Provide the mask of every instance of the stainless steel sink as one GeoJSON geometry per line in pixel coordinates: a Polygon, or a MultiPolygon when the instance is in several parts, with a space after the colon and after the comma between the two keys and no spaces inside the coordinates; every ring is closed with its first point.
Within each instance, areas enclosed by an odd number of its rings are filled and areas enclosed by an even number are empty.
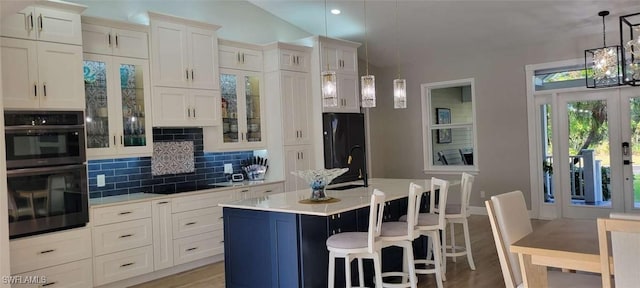
{"type": "Polygon", "coordinates": [[[365,186],[362,184],[350,184],[348,185],[335,187],[329,188],[326,189],[329,190],[344,190],[356,188],[363,187],[365,186]]]}

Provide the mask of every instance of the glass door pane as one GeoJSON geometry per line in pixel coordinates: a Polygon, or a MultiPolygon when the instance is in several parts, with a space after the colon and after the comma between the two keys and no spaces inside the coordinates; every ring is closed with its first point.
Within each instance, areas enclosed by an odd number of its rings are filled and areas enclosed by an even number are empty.
{"type": "Polygon", "coordinates": [[[107,92],[107,63],[102,61],[86,60],[83,63],[85,91],[86,105],[86,118],[87,148],[106,148],[110,147],[109,134],[109,114],[107,92]]]}
{"type": "Polygon", "coordinates": [[[552,177],[554,169],[553,162],[553,140],[552,133],[553,129],[552,122],[552,111],[551,104],[543,104],[539,106],[540,110],[541,130],[542,159],[543,179],[542,178],[543,185],[544,203],[554,203],[555,199],[553,183],[553,177],[552,177]]]}
{"type": "Polygon", "coordinates": [[[611,166],[609,135],[609,121],[607,113],[607,100],[586,100],[582,101],[569,101],[565,107],[568,118],[568,157],[570,190],[566,193],[571,193],[570,198],[571,203],[565,203],[574,206],[593,206],[611,208],[610,176],[611,166]]]}
{"type": "Polygon", "coordinates": [[[629,122],[630,126],[629,133],[630,144],[628,150],[630,154],[628,155],[624,155],[625,152],[623,147],[623,156],[624,161],[630,161],[625,163],[625,166],[629,165],[631,166],[632,184],[630,187],[632,198],[632,205],[627,205],[636,208],[640,208],[640,163],[634,163],[635,159],[640,159],[640,97],[629,97],[629,103],[630,107],[629,112],[630,121],[629,122]]]}
{"type": "Polygon", "coordinates": [[[260,98],[260,79],[256,76],[245,76],[244,79],[246,103],[246,112],[247,134],[247,142],[260,142],[262,139],[261,115],[260,98]]]}
{"type": "Polygon", "coordinates": [[[222,100],[222,108],[221,110],[223,122],[223,142],[228,143],[239,142],[238,108],[237,87],[237,76],[232,74],[220,74],[220,83],[222,100]]]}
{"type": "Polygon", "coordinates": [[[138,65],[126,64],[120,64],[119,70],[120,78],[120,86],[122,99],[122,112],[123,136],[124,134],[123,144],[125,147],[142,146],[146,146],[146,132],[151,132],[145,130],[145,123],[147,120],[145,117],[145,109],[144,92],[143,74],[144,69],[138,65]]]}

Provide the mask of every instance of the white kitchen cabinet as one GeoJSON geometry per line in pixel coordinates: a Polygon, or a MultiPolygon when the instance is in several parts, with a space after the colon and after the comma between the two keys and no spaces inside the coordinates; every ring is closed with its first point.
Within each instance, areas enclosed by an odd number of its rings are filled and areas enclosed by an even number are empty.
{"type": "Polygon", "coordinates": [[[148,60],[85,53],[83,63],[85,72],[84,79],[86,107],[87,154],[90,159],[101,158],[107,156],[150,156],[152,152],[152,134],[151,107],[148,60]]]}
{"type": "Polygon", "coordinates": [[[95,257],[94,260],[94,285],[98,286],[117,281],[141,275],[152,272],[154,267],[153,258],[153,250],[151,245],[137,248],[104,255],[95,257]]]}
{"type": "Polygon", "coordinates": [[[321,42],[320,54],[321,62],[320,70],[324,70],[328,69],[340,73],[357,74],[358,70],[357,53],[357,46],[352,45],[347,42],[339,43],[332,39],[331,41],[325,41],[321,42]]]}
{"type": "Polygon", "coordinates": [[[173,239],[172,214],[172,199],[152,200],[152,211],[153,249],[154,269],[155,271],[174,266],[173,247],[173,239]]]}
{"type": "Polygon", "coordinates": [[[337,73],[337,85],[338,107],[323,107],[323,112],[348,113],[360,113],[360,104],[359,93],[358,86],[359,88],[358,76],[353,74],[341,74],[337,73]]]}
{"type": "Polygon", "coordinates": [[[218,45],[216,31],[219,26],[161,14],[149,12],[151,31],[151,47],[153,79],[154,86],[206,89],[218,89],[218,45]]]}
{"type": "Polygon", "coordinates": [[[91,236],[91,232],[89,228],[80,228],[22,238],[10,241],[11,271],[16,274],[54,266],[69,262],[90,258],[92,254],[91,236]]]}
{"type": "Polygon", "coordinates": [[[2,59],[4,108],[30,109],[35,108],[72,109],[83,110],[85,105],[82,78],[82,50],[81,46],[18,39],[2,38],[0,52],[2,59]]]}
{"type": "Polygon", "coordinates": [[[224,68],[246,70],[260,72],[263,68],[263,55],[260,47],[248,44],[238,42],[219,39],[219,58],[220,62],[219,67],[224,68]]]}
{"type": "Polygon", "coordinates": [[[37,5],[28,7],[16,13],[3,18],[0,27],[0,32],[1,36],[15,38],[35,40],[78,45],[82,45],[82,39],[80,14],[87,6],[56,1],[41,1],[37,5]]]}
{"type": "Polygon", "coordinates": [[[191,127],[214,126],[219,126],[221,121],[220,114],[220,92],[216,90],[188,89],[180,88],[154,87],[153,114],[153,126],[158,127],[191,127]]]}
{"type": "Polygon", "coordinates": [[[285,170],[285,183],[284,192],[291,191],[307,188],[308,184],[301,178],[291,174],[290,172],[295,171],[313,169],[313,157],[311,145],[298,145],[294,146],[284,146],[285,164],[284,166],[285,170]]]}
{"type": "Polygon", "coordinates": [[[309,53],[305,52],[297,51],[293,50],[281,49],[279,57],[280,63],[280,69],[285,70],[292,71],[305,72],[309,72],[310,68],[310,57],[309,53]]]}
{"type": "Polygon", "coordinates": [[[72,288],[82,288],[93,287],[93,282],[92,263],[90,258],[82,260],[68,263],[29,272],[24,273],[17,275],[19,277],[35,279],[39,277],[46,280],[45,283],[39,283],[29,284],[23,283],[15,285],[14,287],[25,288],[59,287],[72,288]]]}
{"type": "Polygon", "coordinates": [[[83,49],[85,53],[91,53],[116,56],[137,58],[148,59],[148,35],[146,27],[132,24],[118,22],[82,16],[82,31],[83,49]]]}
{"type": "Polygon", "coordinates": [[[310,144],[311,133],[310,124],[310,116],[312,112],[312,107],[310,82],[311,80],[308,73],[284,71],[280,72],[280,94],[282,98],[283,111],[282,116],[284,145],[291,145],[310,144]]]}
{"type": "Polygon", "coordinates": [[[134,248],[150,245],[152,244],[152,222],[150,218],[136,220],[116,223],[105,225],[97,226],[92,229],[93,249],[94,256],[102,255],[134,248]]]}
{"type": "Polygon", "coordinates": [[[194,236],[177,239],[174,242],[174,263],[177,265],[220,254],[224,252],[224,240],[223,233],[211,232],[200,234],[194,236]]]}
{"type": "Polygon", "coordinates": [[[264,147],[266,133],[263,109],[264,105],[262,74],[257,72],[227,69],[220,69],[220,77],[222,100],[222,129],[219,146],[224,149],[239,148],[259,148],[264,147]]]}

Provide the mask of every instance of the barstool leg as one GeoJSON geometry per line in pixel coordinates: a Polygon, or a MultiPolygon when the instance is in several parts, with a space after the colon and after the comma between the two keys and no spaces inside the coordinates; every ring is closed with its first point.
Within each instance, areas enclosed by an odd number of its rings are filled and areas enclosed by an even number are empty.
{"type": "Polygon", "coordinates": [[[463,224],[463,229],[465,240],[465,246],[467,258],[470,268],[475,271],[476,270],[472,255],[472,252],[470,243],[470,239],[468,223],[467,219],[465,219],[462,224],[463,224]]]}
{"type": "Polygon", "coordinates": [[[334,288],[335,284],[335,256],[334,252],[330,251],[329,254],[328,281],[328,288],[334,288]]]}
{"type": "MultiPolygon", "coordinates": [[[[453,222],[451,222],[449,226],[450,226],[450,233],[451,253],[454,254],[456,253],[456,249],[455,232],[455,223],[453,222]]],[[[456,262],[456,256],[452,256],[453,262],[456,262]]],[[[445,244],[446,246],[446,243],[445,244]]]]}
{"type": "MultiPolygon", "coordinates": [[[[404,251],[406,260],[407,260],[403,266],[403,271],[407,271],[407,267],[408,269],[409,281],[411,285],[410,287],[413,288],[417,288],[417,277],[416,275],[414,262],[413,247],[412,242],[407,242],[409,243],[405,243],[404,251]]],[[[403,276],[403,283],[405,283],[405,280],[403,276]]]]}
{"type": "Polygon", "coordinates": [[[442,257],[441,253],[442,253],[440,240],[438,236],[438,232],[434,232],[434,234],[432,234],[432,242],[434,247],[433,251],[434,255],[434,268],[436,277],[437,287],[439,288],[443,288],[443,281],[446,281],[445,275],[443,275],[442,268],[442,257]]]}
{"type": "Polygon", "coordinates": [[[359,277],[359,281],[358,283],[359,287],[365,287],[364,279],[364,275],[363,270],[364,272],[363,265],[363,259],[361,258],[357,258],[358,262],[358,269],[359,277]]]}
{"type": "MultiPolygon", "coordinates": [[[[402,273],[409,273],[409,267],[412,266],[413,261],[409,261],[409,252],[406,245],[402,245],[403,251],[403,259],[408,261],[403,261],[402,273]]],[[[402,279],[402,283],[406,283],[407,281],[407,277],[403,274],[402,279]]],[[[409,275],[410,277],[410,274],[406,274],[409,275]]]]}
{"type": "Polygon", "coordinates": [[[352,288],[351,277],[351,259],[349,255],[345,255],[345,280],[346,288],[352,288]]]}
{"type": "Polygon", "coordinates": [[[375,278],[375,284],[376,288],[383,288],[382,284],[383,282],[382,277],[381,260],[380,253],[378,252],[374,252],[373,255],[374,268],[375,278]]]}

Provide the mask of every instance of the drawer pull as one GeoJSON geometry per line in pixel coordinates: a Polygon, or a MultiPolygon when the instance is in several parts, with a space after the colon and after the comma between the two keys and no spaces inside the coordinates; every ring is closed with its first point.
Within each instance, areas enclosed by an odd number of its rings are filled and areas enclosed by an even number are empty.
{"type": "Polygon", "coordinates": [[[185,226],[188,226],[196,224],[198,222],[188,222],[190,223],[186,223],[185,226]]]}
{"type": "Polygon", "coordinates": [[[118,237],[120,238],[125,238],[133,236],[135,234],[125,234],[127,235],[122,235],[118,237]]]}
{"type": "Polygon", "coordinates": [[[220,241],[219,243],[223,244],[224,242],[224,240],[220,241]]]}
{"type": "Polygon", "coordinates": [[[50,253],[55,251],[55,249],[51,249],[49,250],[45,250],[38,253],[40,254],[45,254],[50,253]]]}
{"type": "Polygon", "coordinates": [[[274,191],[271,190],[267,190],[263,193],[270,193],[274,191]]]}
{"type": "Polygon", "coordinates": [[[49,282],[51,283],[46,283],[41,285],[41,287],[45,287],[53,285],[54,285],[58,282],[49,282]]]}
{"type": "Polygon", "coordinates": [[[133,213],[130,211],[124,211],[126,212],[121,212],[117,215],[125,215],[133,213]]]}
{"type": "Polygon", "coordinates": [[[219,219],[223,219],[223,216],[222,216],[220,217],[219,218],[219,219]]]}
{"type": "Polygon", "coordinates": [[[191,251],[198,249],[198,247],[192,247],[194,248],[189,248],[185,250],[186,252],[191,251]]]}
{"type": "Polygon", "coordinates": [[[121,268],[124,267],[130,266],[135,264],[135,262],[132,262],[128,263],[120,265],[121,268]]]}
{"type": "Polygon", "coordinates": [[[170,203],[167,201],[161,201],[163,202],[159,202],[158,205],[166,204],[170,203]]]}
{"type": "Polygon", "coordinates": [[[241,190],[241,192],[248,192],[250,190],[246,189],[245,190],[241,190]]]}

